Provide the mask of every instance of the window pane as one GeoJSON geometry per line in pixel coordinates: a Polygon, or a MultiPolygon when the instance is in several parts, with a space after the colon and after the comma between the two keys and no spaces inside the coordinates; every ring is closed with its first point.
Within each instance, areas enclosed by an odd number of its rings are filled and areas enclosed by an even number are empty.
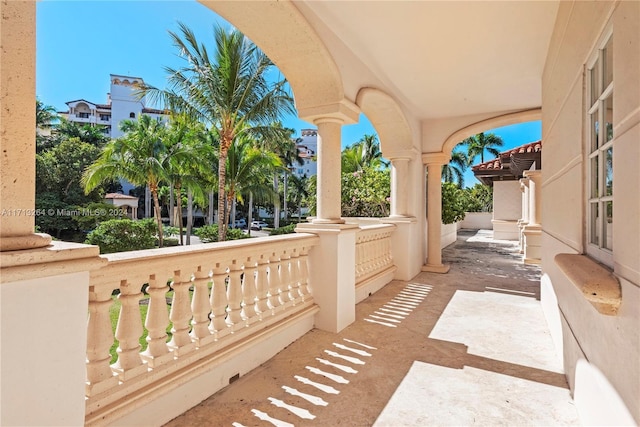
{"type": "Polygon", "coordinates": [[[591,99],[590,106],[592,106],[600,96],[599,86],[598,81],[599,83],[599,58],[594,65],[592,69],[590,69],[590,81],[591,99]]]}
{"type": "Polygon", "coordinates": [[[613,94],[605,100],[604,123],[605,121],[605,141],[610,141],[613,137],[613,94]]]}
{"type": "Polygon", "coordinates": [[[613,181],[613,147],[609,147],[605,152],[605,166],[604,164],[605,170],[605,195],[610,197],[613,193],[612,189],[613,181]]]}
{"type": "Polygon", "coordinates": [[[591,159],[591,186],[590,197],[595,198],[599,197],[599,170],[598,165],[599,161],[599,156],[596,156],[591,159]]]}
{"type": "Polygon", "coordinates": [[[595,151],[599,146],[599,130],[598,111],[596,110],[591,116],[591,124],[590,128],[591,138],[591,152],[595,151]]]}
{"type": "Polygon", "coordinates": [[[613,80],[613,36],[608,41],[604,49],[603,54],[604,61],[603,66],[603,84],[604,82],[603,91],[613,80]]]}
{"type": "Polygon", "coordinates": [[[590,224],[590,241],[591,243],[599,246],[599,241],[600,243],[599,237],[598,216],[598,203],[591,203],[590,224]]]}
{"type": "Polygon", "coordinates": [[[612,231],[613,223],[612,208],[613,204],[612,200],[605,203],[605,212],[606,210],[604,221],[603,228],[603,246],[611,251],[613,248],[613,235],[612,231]]]}

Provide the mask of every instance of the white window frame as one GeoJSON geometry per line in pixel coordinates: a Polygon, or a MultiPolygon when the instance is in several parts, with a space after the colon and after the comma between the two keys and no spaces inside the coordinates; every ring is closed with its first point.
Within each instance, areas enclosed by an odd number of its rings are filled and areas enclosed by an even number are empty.
{"type": "MultiPolygon", "coordinates": [[[[587,185],[585,189],[586,224],[585,234],[586,238],[585,247],[588,255],[607,265],[613,267],[613,253],[614,249],[613,234],[613,221],[610,232],[611,248],[606,248],[606,230],[604,219],[606,215],[605,206],[609,201],[613,206],[613,187],[610,195],[605,195],[606,165],[606,151],[613,148],[616,139],[614,133],[611,140],[606,141],[606,136],[607,129],[605,115],[605,107],[607,99],[614,103],[614,86],[615,78],[604,88],[604,77],[605,47],[613,35],[613,29],[610,25],[604,32],[595,48],[586,65],[586,105],[585,118],[585,166],[587,181],[587,185]],[[593,114],[597,114],[599,147],[594,148],[592,125],[592,118],[593,114]],[[592,104],[592,72],[593,68],[597,69],[598,82],[596,84],[597,98],[592,104]],[[594,176],[592,170],[592,162],[594,158],[598,158],[597,177],[597,182],[594,182],[594,176]],[[598,243],[593,243],[593,224],[598,231],[598,243]],[[594,218],[592,208],[593,204],[597,206],[598,216],[594,218]],[[593,189],[595,185],[597,192],[594,197],[593,189]]],[[[611,170],[613,174],[614,166],[615,151],[613,151],[611,170]]],[[[613,129],[613,118],[611,118],[611,128],[613,129]]]]}

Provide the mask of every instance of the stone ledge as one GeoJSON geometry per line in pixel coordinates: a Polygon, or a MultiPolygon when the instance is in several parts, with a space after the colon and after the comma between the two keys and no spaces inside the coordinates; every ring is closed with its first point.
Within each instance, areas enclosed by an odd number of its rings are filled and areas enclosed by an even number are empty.
{"type": "Polygon", "coordinates": [[[554,260],[560,269],[569,279],[582,293],[589,303],[601,314],[613,316],[617,315],[618,310],[621,303],[622,296],[620,283],[610,270],[586,256],[581,254],[566,254],[562,253],[556,255],[554,260]]]}

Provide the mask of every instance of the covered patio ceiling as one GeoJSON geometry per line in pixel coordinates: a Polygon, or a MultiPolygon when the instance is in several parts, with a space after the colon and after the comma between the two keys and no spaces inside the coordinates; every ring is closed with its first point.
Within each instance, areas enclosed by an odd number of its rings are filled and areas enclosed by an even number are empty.
{"type": "Polygon", "coordinates": [[[535,108],[541,106],[541,78],[558,6],[556,1],[524,1],[508,2],[486,1],[298,1],[295,5],[317,32],[336,62],[341,73],[346,96],[353,99],[361,87],[378,87],[394,97],[418,120],[472,115],[535,108]]]}
{"type": "Polygon", "coordinates": [[[309,85],[322,86],[323,93],[313,93],[319,105],[327,105],[341,95],[355,103],[361,88],[374,88],[392,97],[403,111],[408,121],[415,124],[438,119],[468,116],[490,116],[540,107],[542,73],[558,8],[558,1],[517,1],[509,2],[487,1],[322,1],[310,0],[270,2],[243,2],[200,0],[250,37],[271,57],[291,82],[297,101],[304,107],[308,106],[309,85]]]}

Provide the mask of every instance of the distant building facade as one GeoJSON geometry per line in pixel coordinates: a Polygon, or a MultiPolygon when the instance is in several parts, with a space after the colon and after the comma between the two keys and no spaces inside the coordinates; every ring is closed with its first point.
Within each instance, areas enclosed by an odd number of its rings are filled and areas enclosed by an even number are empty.
{"type": "Polygon", "coordinates": [[[309,177],[317,174],[317,136],[318,134],[316,129],[301,129],[301,137],[296,139],[296,142],[299,155],[303,160],[303,165],[295,163],[293,166],[292,173],[298,177],[309,177]]]}
{"type": "Polygon", "coordinates": [[[100,127],[103,133],[111,138],[118,138],[124,134],[118,127],[123,120],[137,120],[141,115],[146,114],[159,121],[165,122],[168,118],[168,112],[147,107],[145,98],[139,98],[135,92],[144,86],[143,78],[120,75],[110,74],[110,91],[107,95],[107,104],[100,104],[81,99],[65,102],[69,109],[65,112],[57,112],[68,121],[83,125],[87,124],[100,127]]]}

